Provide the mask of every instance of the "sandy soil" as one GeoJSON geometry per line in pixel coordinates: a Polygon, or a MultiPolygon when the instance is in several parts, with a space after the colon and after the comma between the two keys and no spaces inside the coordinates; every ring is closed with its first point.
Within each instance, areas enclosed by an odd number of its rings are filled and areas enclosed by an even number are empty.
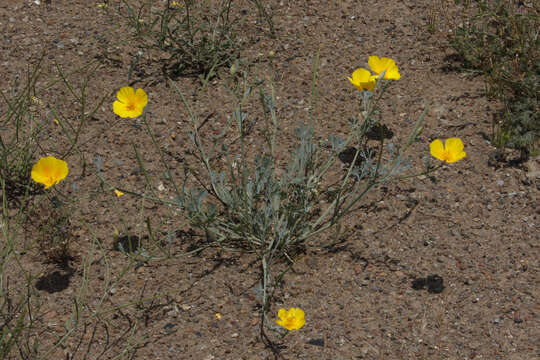
{"type": "MultiPolygon", "coordinates": [[[[314,111],[319,138],[346,132],[348,119],[357,115],[359,95],[346,79],[356,68],[367,66],[368,55],[392,57],[398,65],[403,78],[393,83],[381,104],[382,121],[395,133],[396,143],[408,136],[416,120],[427,106],[424,131],[411,153],[414,168],[419,168],[434,138],[461,137],[468,155],[463,161],[443,167],[434,174],[437,182],[417,178],[390,183],[373,191],[365,200],[365,207],[346,220],[342,244],[329,250],[308,249],[285,276],[272,309],[300,307],[306,312],[306,326],[282,339],[270,335],[283,346],[279,355],[285,359],[476,359],[528,360],[539,359],[538,180],[531,169],[540,166],[538,158],[516,166],[488,161],[495,148],[490,144],[491,120],[499,105],[485,98],[483,79],[458,71],[441,31],[428,32],[432,1],[271,1],[278,38],[269,37],[250,2],[238,0],[237,7],[245,10],[240,26],[244,67],[252,76],[274,80],[283,132],[281,147],[284,160],[294,145],[293,131],[308,115],[314,57],[320,51],[319,102],[314,111]],[[439,284],[421,284],[418,279],[439,275],[439,284]]],[[[59,75],[55,63],[67,73],[91,62],[93,71],[86,88],[88,105],[95,106],[103,95],[111,94],[80,132],[79,151],[66,155],[71,171],[61,188],[78,200],[74,213],[76,234],[74,259],[65,268],[46,263],[38,248],[31,247],[20,264],[33,279],[34,328],[28,335],[28,343],[13,354],[13,358],[33,358],[29,344],[39,338],[41,351],[52,349],[45,359],[267,359],[275,356],[259,339],[260,301],[256,286],[260,273],[255,256],[211,249],[194,256],[144,262],[133,261],[118,250],[113,233],[136,234],[146,243],[146,219],[163,239],[169,231],[171,243],[165,247],[175,256],[206,240],[170,209],[127,195],[119,198],[102,189],[94,173],[88,170],[100,156],[102,176],[113,185],[142,192],[146,186],[134,153],[134,143],[145,163],[156,195],[166,200],[173,192],[163,175],[157,151],[137,120],[120,120],[111,112],[115,91],[126,84],[145,89],[149,95],[147,118],[159,144],[168,150],[167,158],[178,177],[185,162],[189,124],[186,109],[163,76],[158,52],[143,58],[128,81],[129,66],[138,49],[114,9],[122,4],[110,0],[108,13],[89,0],[51,0],[47,1],[3,0],[0,5],[2,91],[19,87],[29,68],[43,55],[41,86],[59,75]],[[77,307],[80,317],[73,327],[77,307]]],[[[53,120],[53,112],[76,120],[78,104],[59,82],[39,96],[45,105],[38,110],[45,126],[36,156],[66,153],[70,144],[53,120]]],[[[199,80],[188,77],[174,80],[203,117],[213,114],[206,131],[209,135],[221,129],[232,107],[226,68],[196,100],[199,80]]],[[[254,117],[262,113],[255,100],[244,109],[254,117]]],[[[19,274],[9,272],[3,275],[16,284],[19,274]]],[[[30,233],[21,243],[32,243],[38,235],[30,233]]],[[[80,83],[80,74],[70,75],[71,82],[80,83]]],[[[447,15],[459,10],[449,4],[447,15]]],[[[147,249],[159,255],[160,249],[147,249]]]]}

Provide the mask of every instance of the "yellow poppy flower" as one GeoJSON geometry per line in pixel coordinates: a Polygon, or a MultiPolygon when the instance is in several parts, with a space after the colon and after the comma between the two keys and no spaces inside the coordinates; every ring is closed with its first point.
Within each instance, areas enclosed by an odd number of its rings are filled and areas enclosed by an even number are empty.
{"type": "Polygon", "coordinates": [[[148,100],[146,92],[142,89],[137,89],[136,91],[131,87],[127,86],[120,89],[117,93],[117,99],[113,104],[113,109],[115,114],[123,118],[134,118],[142,115],[144,107],[147,105],[148,100]]]}
{"type": "Polygon", "coordinates": [[[281,326],[288,330],[298,330],[305,325],[304,311],[299,308],[292,308],[288,310],[283,309],[279,309],[278,316],[281,320],[276,320],[276,323],[281,326]]]}
{"type": "Polygon", "coordinates": [[[463,151],[464,147],[463,142],[458,138],[448,138],[443,146],[441,139],[437,139],[430,143],[430,151],[431,155],[440,160],[449,163],[453,163],[458,161],[465,157],[466,153],[463,151]]]}
{"type": "Polygon", "coordinates": [[[359,68],[353,72],[352,77],[348,77],[348,79],[358,90],[362,91],[366,90],[373,91],[376,83],[376,76],[372,75],[369,71],[363,68],[359,68]]]}
{"type": "Polygon", "coordinates": [[[35,182],[44,184],[46,189],[58,183],[68,175],[68,167],[67,162],[56,158],[52,156],[48,156],[40,159],[32,168],[31,173],[31,177],[35,182]]]}
{"type": "Polygon", "coordinates": [[[385,71],[384,79],[390,79],[399,80],[400,76],[397,65],[396,65],[394,60],[384,57],[380,58],[376,56],[369,56],[368,63],[372,71],[379,75],[385,71]]]}
{"type": "Polygon", "coordinates": [[[124,195],[124,193],[116,189],[114,189],[114,193],[115,193],[117,197],[120,197],[124,195]]]}

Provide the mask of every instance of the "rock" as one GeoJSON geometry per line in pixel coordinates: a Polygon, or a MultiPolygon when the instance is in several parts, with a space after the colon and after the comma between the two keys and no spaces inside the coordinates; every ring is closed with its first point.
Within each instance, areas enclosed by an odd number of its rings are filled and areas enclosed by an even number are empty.
{"type": "Polygon", "coordinates": [[[58,314],[55,310],[48,312],[43,315],[44,320],[50,320],[55,319],[58,315],[58,314]]]}
{"type": "Polygon", "coordinates": [[[445,119],[447,114],[447,110],[445,105],[443,104],[437,104],[432,107],[432,111],[435,116],[436,116],[438,120],[445,119]]]}
{"type": "Polygon", "coordinates": [[[322,339],[312,339],[307,342],[307,344],[322,347],[324,347],[324,339],[320,338],[322,339]]]}
{"type": "Polygon", "coordinates": [[[529,180],[533,180],[540,179],[540,167],[538,164],[540,161],[540,156],[535,157],[537,158],[531,159],[524,164],[527,169],[527,171],[526,175],[529,180]]]}

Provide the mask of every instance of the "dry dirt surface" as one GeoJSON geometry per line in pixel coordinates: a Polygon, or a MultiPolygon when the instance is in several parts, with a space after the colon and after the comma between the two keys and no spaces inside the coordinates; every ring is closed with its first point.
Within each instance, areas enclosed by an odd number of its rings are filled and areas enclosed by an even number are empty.
{"type": "MultiPolygon", "coordinates": [[[[357,116],[359,94],[346,79],[355,68],[366,67],[370,54],[394,58],[401,73],[381,102],[382,121],[395,133],[395,143],[407,137],[421,113],[427,108],[423,133],[410,154],[419,170],[433,138],[461,137],[468,157],[458,163],[446,165],[434,174],[435,181],[422,177],[388,183],[369,194],[362,209],[345,221],[342,243],[330,249],[308,248],[284,277],[269,316],[273,322],[278,308],[300,307],[306,312],[306,326],[282,338],[269,334],[280,346],[280,359],[470,359],[531,360],[540,358],[538,193],[538,158],[525,165],[494,164],[488,160],[495,149],[490,143],[491,119],[499,104],[485,98],[483,79],[458,71],[442,33],[427,31],[433,1],[309,1],[305,0],[269,1],[277,32],[275,39],[268,36],[251,1],[234,1],[241,17],[242,56],[249,74],[274,81],[283,133],[280,148],[284,160],[295,146],[294,129],[308,117],[314,58],[319,52],[318,103],[313,112],[319,137],[324,140],[332,133],[343,135],[349,118],[357,116]]],[[[102,176],[111,184],[142,192],[147,187],[134,152],[134,144],[145,164],[157,196],[165,199],[173,193],[163,174],[158,153],[139,121],[115,117],[112,111],[115,91],[128,84],[148,92],[147,119],[158,143],[167,150],[166,155],[174,174],[180,176],[186,153],[190,125],[185,107],[162,74],[159,53],[142,58],[128,81],[128,69],[138,49],[130,38],[130,30],[114,11],[122,3],[110,0],[108,13],[89,0],[1,0],[0,5],[0,76],[4,93],[24,79],[29,66],[42,57],[43,81],[58,77],[57,65],[67,73],[90,63],[95,70],[86,87],[88,104],[95,104],[104,94],[111,94],[80,133],[79,150],[67,158],[71,173],[61,184],[64,191],[78,197],[75,257],[63,268],[45,262],[37,249],[30,248],[21,265],[33,280],[34,327],[27,335],[27,345],[11,353],[13,358],[32,358],[30,346],[37,339],[46,359],[273,359],[276,355],[259,339],[259,267],[254,256],[211,249],[189,256],[142,262],[119,251],[113,232],[139,234],[143,245],[148,223],[171,242],[167,247],[174,257],[205,239],[166,207],[128,195],[118,198],[102,189],[93,171],[83,171],[82,158],[92,167],[100,157],[102,176]]],[[[206,93],[196,99],[200,81],[190,76],[173,80],[204,117],[212,115],[205,131],[219,133],[233,104],[227,85],[228,68],[211,82],[206,93]]],[[[48,109],[42,112],[47,125],[37,156],[60,153],[70,147],[48,109]]],[[[42,101],[68,117],[75,117],[77,104],[64,87],[56,86],[42,95],[42,101]]],[[[254,117],[262,113],[255,101],[245,111],[254,117]]],[[[20,274],[7,272],[8,281],[16,282],[20,274]]],[[[458,10],[450,3],[447,16],[458,10]]],[[[75,73],[70,80],[81,82],[75,73]]]]}

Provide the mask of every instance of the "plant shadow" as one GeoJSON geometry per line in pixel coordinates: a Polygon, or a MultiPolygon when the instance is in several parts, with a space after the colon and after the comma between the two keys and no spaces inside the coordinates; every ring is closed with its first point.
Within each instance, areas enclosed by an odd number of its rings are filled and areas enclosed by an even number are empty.
{"type": "Polygon", "coordinates": [[[136,235],[127,234],[117,237],[113,244],[113,250],[120,251],[128,253],[132,253],[137,251],[141,247],[142,243],[142,238],[136,235]]]}

